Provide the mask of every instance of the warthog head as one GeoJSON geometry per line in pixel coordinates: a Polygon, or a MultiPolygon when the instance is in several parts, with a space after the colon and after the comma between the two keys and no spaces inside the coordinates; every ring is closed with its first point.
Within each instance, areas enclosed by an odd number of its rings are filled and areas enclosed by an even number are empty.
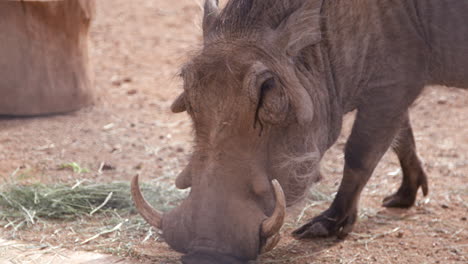
{"type": "Polygon", "coordinates": [[[220,11],[216,0],[207,0],[204,7],[203,30],[204,39],[203,48],[181,71],[185,89],[172,105],[172,111],[177,113],[187,111],[193,122],[195,142],[192,159],[176,180],[176,186],[182,189],[191,188],[188,198],[177,208],[163,216],[149,206],[142,197],[138,187],[138,178],[134,179],[132,186],[133,197],[140,214],[151,224],[163,230],[165,240],[173,249],[186,254],[183,258],[184,263],[244,263],[273,248],[279,240],[279,232],[284,220],[286,203],[290,204],[302,196],[309,184],[319,178],[317,164],[325,148],[321,142],[327,142],[327,131],[323,129],[327,119],[323,92],[318,89],[322,81],[320,69],[314,69],[313,63],[321,58],[315,45],[321,40],[319,17],[322,1],[248,0],[230,1],[224,9],[220,11]]]}

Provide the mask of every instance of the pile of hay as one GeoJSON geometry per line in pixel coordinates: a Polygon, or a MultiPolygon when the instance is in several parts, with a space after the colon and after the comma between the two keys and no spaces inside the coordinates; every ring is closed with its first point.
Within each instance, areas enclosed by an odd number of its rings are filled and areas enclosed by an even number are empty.
{"type": "MultiPolygon", "coordinates": [[[[101,183],[97,184],[79,182],[74,185],[57,184],[53,185],[36,184],[32,185],[5,185],[0,188],[0,220],[11,222],[21,222],[29,224],[34,224],[39,220],[53,219],[66,220],[73,220],[81,216],[91,215],[111,210],[130,211],[135,211],[131,197],[129,183],[101,183]]],[[[186,197],[186,192],[175,189],[173,186],[166,183],[157,182],[150,185],[146,184],[142,184],[141,189],[146,199],[156,208],[162,211],[166,211],[177,205],[180,201],[186,197]]]]}

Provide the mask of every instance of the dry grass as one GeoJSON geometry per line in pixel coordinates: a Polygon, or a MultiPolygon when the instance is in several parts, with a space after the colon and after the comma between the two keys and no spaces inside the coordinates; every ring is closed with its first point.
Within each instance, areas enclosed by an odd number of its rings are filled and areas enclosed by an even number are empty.
{"type": "MultiPolygon", "coordinates": [[[[46,249],[53,248],[68,248],[76,250],[98,251],[119,256],[127,256],[140,257],[134,250],[136,244],[144,244],[148,241],[159,241],[159,231],[152,228],[137,214],[132,202],[129,183],[116,182],[105,184],[90,183],[89,181],[80,181],[75,184],[66,184],[46,185],[42,184],[24,185],[9,184],[1,186],[0,197],[0,224],[3,228],[2,234],[3,238],[28,241],[37,239],[37,234],[42,234],[40,245],[46,249]]],[[[141,189],[147,200],[156,208],[162,211],[167,211],[176,205],[186,196],[186,192],[175,189],[173,185],[164,182],[156,181],[149,184],[142,184],[141,189]]]]}
{"type": "MultiPolygon", "coordinates": [[[[80,217],[85,216],[92,216],[98,213],[113,211],[121,211],[134,212],[133,203],[131,199],[129,183],[120,182],[99,184],[80,181],[73,185],[62,184],[50,185],[39,184],[27,185],[18,185],[14,184],[2,186],[0,193],[0,220],[7,222],[6,227],[11,226],[16,230],[26,225],[27,226],[33,225],[42,220],[75,220],[80,217]]],[[[165,211],[171,208],[185,197],[185,192],[176,190],[174,187],[162,182],[156,182],[150,185],[145,183],[141,187],[143,193],[148,201],[160,210],[165,211]]]]}

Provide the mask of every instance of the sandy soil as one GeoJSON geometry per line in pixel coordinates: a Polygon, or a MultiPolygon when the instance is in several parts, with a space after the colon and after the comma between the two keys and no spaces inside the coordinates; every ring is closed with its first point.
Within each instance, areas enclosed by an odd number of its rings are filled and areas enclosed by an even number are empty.
{"type": "MultiPolygon", "coordinates": [[[[169,112],[169,106],[180,90],[180,81],[175,75],[188,54],[200,44],[200,8],[197,0],[170,0],[99,0],[97,17],[91,32],[92,45],[91,52],[98,98],[95,105],[71,114],[39,118],[0,119],[0,180],[4,182],[16,181],[23,182],[71,182],[84,177],[94,181],[128,180],[138,172],[147,181],[160,177],[172,178],[185,164],[191,147],[190,122],[185,114],[176,115],[169,112]],[[79,175],[58,169],[63,163],[76,162],[91,172],[79,175]],[[110,170],[98,171],[102,164],[110,165],[110,170]]],[[[418,196],[417,205],[409,210],[388,210],[379,206],[383,197],[395,191],[399,185],[401,173],[393,153],[388,153],[382,161],[365,189],[361,199],[360,220],[352,234],[345,240],[326,239],[310,241],[295,241],[289,235],[290,231],[328,206],[328,202],[300,205],[290,210],[282,241],[274,251],[261,257],[260,263],[468,263],[468,232],[467,228],[468,202],[468,93],[457,88],[429,87],[411,110],[417,145],[430,181],[430,195],[426,197],[418,196]]],[[[351,115],[346,118],[343,134],[336,145],[328,153],[321,167],[325,178],[317,187],[327,195],[334,193],[341,178],[343,159],[342,150],[353,119],[351,115]]],[[[177,255],[160,241],[133,241],[131,261],[151,260],[159,263],[177,263],[177,255]]],[[[44,234],[24,235],[23,239],[33,242],[59,243],[62,247],[75,248],[71,237],[64,236],[58,239],[44,230],[44,234]]]]}
{"type": "Polygon", "coordinates": [[[58,248],[52,248],[39,245],[29,244],[18,241],[0,239],[0,263],[3,264],[19,263],[17,264],[37,263],[60,264],[65,261],[69,264],[113,264],[117,263],[122,264],[130,264],[131,262],[121,258],[102,254],[87,252],[76,252],[57,247],[58,248]]]}

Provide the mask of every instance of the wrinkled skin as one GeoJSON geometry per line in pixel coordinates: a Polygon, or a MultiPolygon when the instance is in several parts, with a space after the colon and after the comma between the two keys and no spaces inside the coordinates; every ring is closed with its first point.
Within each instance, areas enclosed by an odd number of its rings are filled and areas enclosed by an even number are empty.
{"type": "MultiPolygon", "coordinates": [[[[182,260],[186,263],[242,263],[256,258],[271,238],[263,236],[260,231],[260,227],[265,219],[272,214],[275,202],[270,180],[277,179],[286,193],[291,193],[287,196],[289,205],[298,199],[309,184],[319,178],[317,163],[319,158],[318,153],[327,147],[318,143],[328,141],[328,135],[320,131],[320,126],[303,126],[314,118],[311,107],[312,99],[304,88],[300,91],[288,91],[287,86],[300,86],[307,81],[304,76],[301,81],[295,76],[297,71],[287,54],[271,58],[270,49],[283,50],[288,47],[291,53],[296,53],[303,47],[291,47],[274,39],[264,46],[258,44],[264,36],[251,32],[236,32],[245,37],[224,39],[219,36],[227,34],[228,27],[217,32],[209,31],[217,22],[205,17],[204,24],[205,43],[201,52],[185,65],[181,72],[184,83],[184,92],[171,107],[175,112],[186,111],[193,120],[195,143],[193,154],[188,166],[175,182],[179,188],[191,187],[190,195],[178,208],[163,217],[162,226],[165,240],[175,249],[187,254],[182,260]],[[301,136],[310,131],[316,131],[319,136],[315,138],[301,136]],[[302,162],[289,162],[296,157],[302,162]]],[[[277,36],[281,38],[288,34],[289,27],[277,36]]],[[[282,19],[277,19],[277,24],[293,22],[282,19]]],[[[319,73],[303,71],[305,76],[319,73]]],[[[281,31],[267,33],[276,38],[275,34],[281,31]]],[[[207,11],[211,15],[217,11],[207,11]]],[[[314,100],[319,100],[319,93],[314,100]]],[[[317,115],[316,121],[321,121],[317,115]]]]}
{"type": "MultiPolygon", "coordinates": [[[[246,45],[233,50],[218,62],[210,60],[207,65],[204,59],[220,53],[216,44],[193,60],[194,66],[189,64],[183,71],[183,77],[186,83],[192,85],[191,78],[208,80],[195,86],[186,87],[185,100],[188,112],[194,121],[195,135],[195,144],[193,156],[186,170],[178,179],[178,185],[186,185],[188,181],[191,188],[190,194],[180,207],[166,215],[163,221],[164,237],[169,244],[180,251],[190,253],[185,259],[188,264],[191,255],[200,257],[199,251],[208,251],[212,253],[237,256],[245,256],[242,260],[255,259],[263,245],[258,229],[265,217],[271,215],[275,200],[269,183],[272,177],[280,180],[284,189],[290,184],[295,184],[294,180],[281,179],[280,174],[288,174],[289,166],[272,171],[276,166],[271,156],[297,152],[302,153],[304,145],[287,145],[288,141],[283,142],[278,132],[297,133],[297,127],[288,128],[280,124],[277,131],[266,123],[272,117],[262,108],[256,116],[260,91],[249,91],[250,88],[257,89],[256,83],[253,87],[245,86],[246,90],[237,88],[238,79],[246,76],[256,62],[252,58],[258,59],[258,51],[253,50],[251,54],[247,53],[250,47],[246,45]],[[234,69],[242,74],[238,76],[228,73],[234,69]],[[222,87],[219,92],[211,92],[214,87],[222,87]],[[225,61],[229,61],[229,65],[225,65],[225,61]],[[196,72],[201,68],[204,72],[196,72]]],[[[265,95],[264,107],[270,102],[272,108],[279,107],[282,114],[287,113],[288,104],[278,107],[276,101],[269,102],[265,95]]],[[[282,91],[272,83],[269,91],[271,98],[282,91]]],[[[281,122],[294,123],[295,116],[283,115],[281,122]]],[[[311,173],[310,178],[319,177],[312,174],[319,172],[312,170],[303,173],[311,173]]]]}
{"type": "Polygon", "coordinates": [[[270,180],[277,179],[284,190],[289,205],[301,198],[311,183],[319,179],[319,162],[324,153],[335,141],[340,132],[343,114],[357,109],[357,116],[345,149],[345,165],[343,179],[331,207],[294,232],[296,238],[311,238],[336,235],[343,238],[351,231],[356,221],[360,193],[386,150],[392,146],[400,161],[403,173],[403,182],[398,191],[384,200],[384,207],[409,207],[413,205],[420,186],[426,196],[428,189],[427,178],[417,154],[408,112],[409,107],[427,84],[445,84],[468,88],[468,49],[467,2],[455,0],[408,0],[386,1],[364,0],[277,0],[273,1],[245,0],[230,1],[222,12],[218,9],[214,0],[207,0],[203,24],[204,45],[202,49],[181,71],[185,90],[172,106],[174,112],[187,111],[193,121],[195,144],[190,163],[176,180],[177,188],[191,188],[189,197],[177,208],[163,217],[162,226],[165,240],[176,250],[185,253],[183,263],[244,263],[257,257],[272,238],[262,231],[265,220],[272,215],[276,200],[270,180]]]}

